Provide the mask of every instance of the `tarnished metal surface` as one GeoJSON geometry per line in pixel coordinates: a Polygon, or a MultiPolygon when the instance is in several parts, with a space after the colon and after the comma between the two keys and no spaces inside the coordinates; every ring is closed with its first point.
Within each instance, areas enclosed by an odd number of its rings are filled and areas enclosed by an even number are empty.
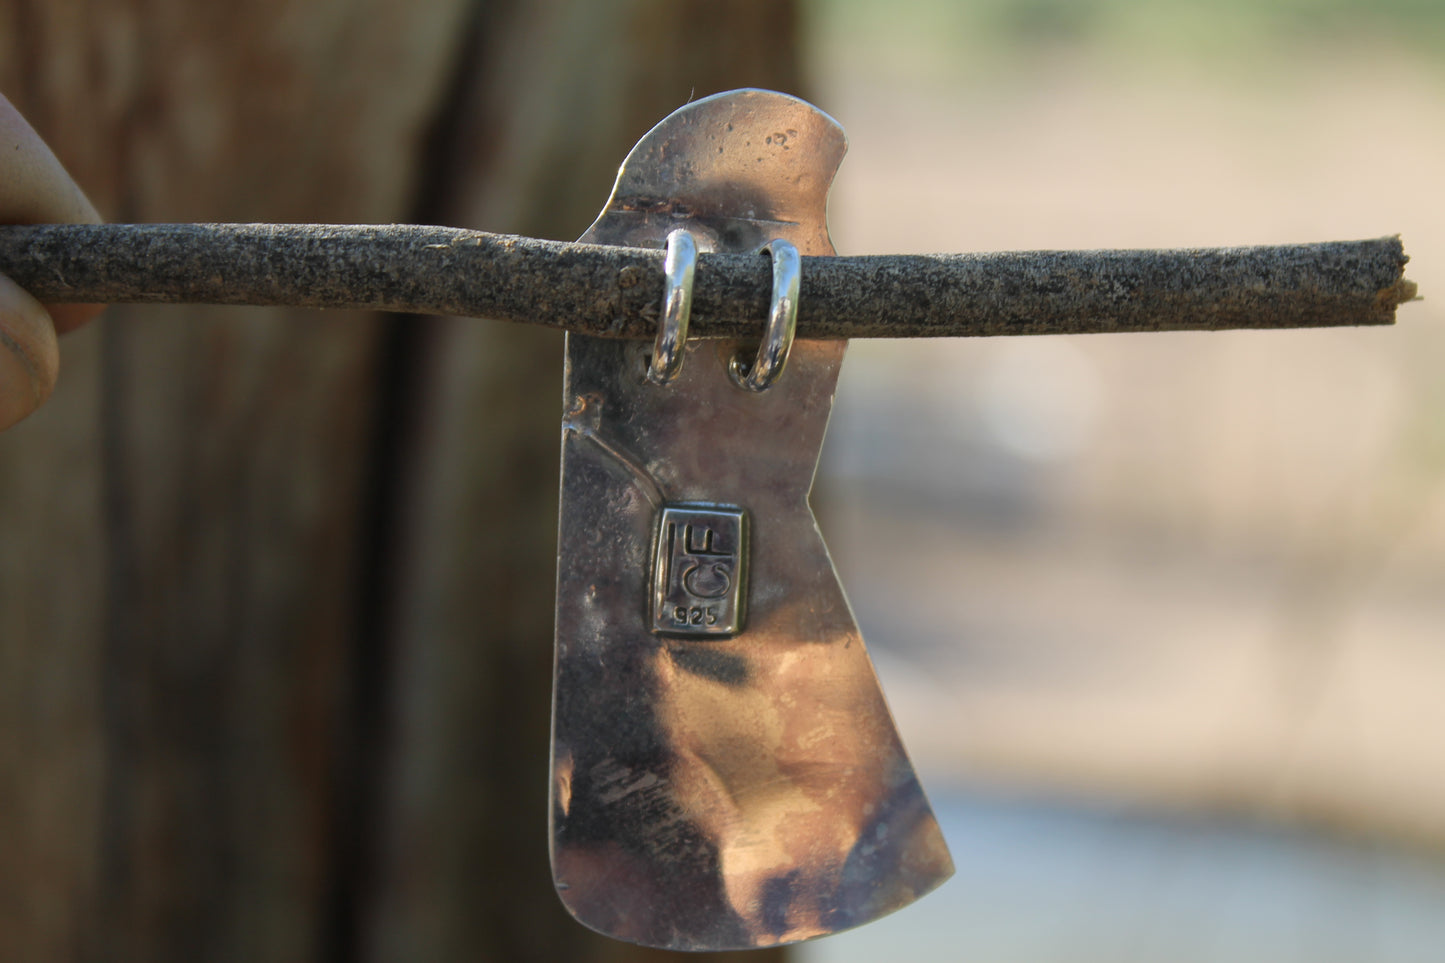
{"type": "MultiPolygon", "coordinates": [[[[568,339],[560,528],[551,828],[553,873],[562,901],[581,922],[613,937],[661,947],[702,950],[776,945],[853,927],[898,908],[938,885],[953,871],[940,831],[902,747],[807,501],[845,344],[799,340],[781,380],[764,393],[745,392],[729,380],[726,363],[740,351],[750,360],[754,346],[722,341],[690,341],[679,377],[664,388],[646,380],[648,345],[573,336],[568,339]],[[747,513],[747,576],[738,632],[710,635],[655,632],[658,548],[666,508],[747,513]]],[[[825,225],[826,194],[846,146],[842,131],[830,118],[801,100],[766,91],[737,91],[692,103],[660,123],[629,154],[608,205],[582,241],[660,247],[670,229],[687,226],[702,250],[748,251],[782,236],[808,256],[834,253],[825,225]]],[[[726,535],[713,535],[712,550],[727,555],[726,535]]]]}

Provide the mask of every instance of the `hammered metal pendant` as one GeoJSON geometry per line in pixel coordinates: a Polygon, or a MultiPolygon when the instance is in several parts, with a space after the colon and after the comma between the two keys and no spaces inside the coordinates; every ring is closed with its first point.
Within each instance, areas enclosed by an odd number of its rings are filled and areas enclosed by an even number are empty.
{"type": "MultiPolygon", "coordinates": [[[[662,386],[647,380],[647,345],[568,335],[563,437],[550,821],[554,880],[563,903],[580,922],[614,938],[675,950],[719,950],[770,946],[816,937],[869,922],[918,898],[952,875],[952,864],[935,818],[907,758],[807,501],[846,343],[798,341],[778,383],[761,393],[742,390],[728,375],[728,361],[748,346],[722,341],[688,341],[676,379],[662,386]]],[[[743,89],[693,102],[662,121],[628,154],[609,202],[582,242],[659,247],[670,230],[684,226],[702,251],[753,251],[779,237],[809,256],[834,254],[826,227],[826,196],[847,142],[834,120],[801,100],[773,92],[743,89]]]]}

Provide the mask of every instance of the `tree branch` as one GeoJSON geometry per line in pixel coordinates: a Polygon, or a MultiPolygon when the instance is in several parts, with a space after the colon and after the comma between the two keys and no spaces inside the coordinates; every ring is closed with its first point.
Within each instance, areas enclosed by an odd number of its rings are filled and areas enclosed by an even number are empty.
{"type": "MultiPolygon", "coordinates": [[[[200,303],[379,309],[542,324],[605,337],[652,338],[663,294],[661,251],[556,242],[437,227],[238,224],[110,225],[0,227],[0,269],[44,302],[200,303]]],[[[929,337],[1390,324],[1397,306],[1415,296],[1415,285],[1402,277],[1407,258],[1397,237],[1361,241],[1220,249],[998,253],[805,258],[797,335],[806,338],[929,337]]],[[[696,274],[691,334],[700,337],[757,337],[768,309],[770,270],[767,258],[743,254],[704,254],[696,274]]]]}

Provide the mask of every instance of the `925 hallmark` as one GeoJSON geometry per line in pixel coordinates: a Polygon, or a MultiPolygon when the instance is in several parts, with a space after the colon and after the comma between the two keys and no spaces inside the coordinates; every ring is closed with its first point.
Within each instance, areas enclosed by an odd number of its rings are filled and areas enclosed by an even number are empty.
{"type": "Polygon", "coordinates": [[[651,612],[651,630],[658,635],[690,637],[728,638],[742,631],[745,613],[748,554],[748,517],[745,510],[736,506],[682,503],[663,506],[658,518],[651,612]]]}

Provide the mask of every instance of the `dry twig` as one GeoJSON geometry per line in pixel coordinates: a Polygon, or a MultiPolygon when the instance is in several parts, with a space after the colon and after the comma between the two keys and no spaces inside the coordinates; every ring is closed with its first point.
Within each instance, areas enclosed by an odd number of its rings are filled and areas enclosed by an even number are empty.
{"type": "MultiPolygon", "coordinates": [[[[0,269],[44,301],[288,305],[462,315],[553,326],[593,335],[636,338],[653,337],[663,288],[660,251],[556,242],[437,227],[240,224],[112,225],[0,227],[0,269]]],[[[1195,250],[1084,251],[806,258],[804,264],[798,335],[807,338],[927,337],[1392,324],[1396,306],[1414,297],[1415,285],[1402,277],[1407,258],[1398,237],[1348,242],[1195,250]]],[[[767,312],[771,272],[765,257],[709,253],[699,258],[691,334],[702,337],[755,337],[767,312]]]]}

